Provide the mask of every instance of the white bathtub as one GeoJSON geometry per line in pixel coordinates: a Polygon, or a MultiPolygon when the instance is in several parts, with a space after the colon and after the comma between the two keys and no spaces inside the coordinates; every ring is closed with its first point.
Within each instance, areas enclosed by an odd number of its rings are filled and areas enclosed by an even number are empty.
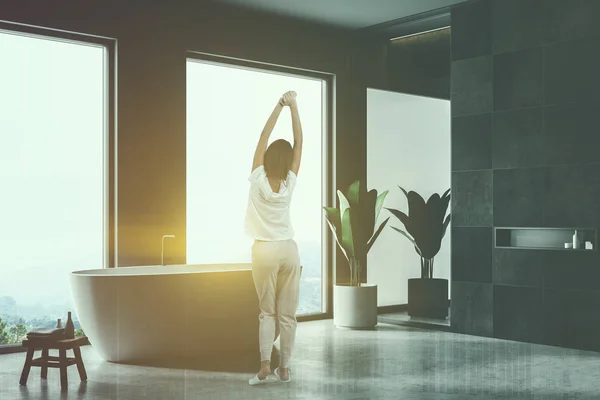
{"type": "Polygon", "coordinates": [[[127,267],[78,271],[71,273],[70,280],[74,304],[81,326],[94,348],[106,361],[128,363],[181,359],[198,359],[231,352],[255,353],[258,358],[258,304],[249,264],[231,265],[183,265],[127,267]]]}

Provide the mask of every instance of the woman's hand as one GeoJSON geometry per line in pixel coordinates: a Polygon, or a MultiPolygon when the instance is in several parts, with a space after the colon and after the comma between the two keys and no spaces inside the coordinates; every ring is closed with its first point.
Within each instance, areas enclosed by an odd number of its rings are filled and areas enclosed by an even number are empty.
{"type": "Polygon", "coordinates": [[[292,91],[289,91],[284,94],[280,100],[280,104],[283,106],[291,106],[289,107],[296,105],[296,96],[297,96],[296,92],[292,91]]]}

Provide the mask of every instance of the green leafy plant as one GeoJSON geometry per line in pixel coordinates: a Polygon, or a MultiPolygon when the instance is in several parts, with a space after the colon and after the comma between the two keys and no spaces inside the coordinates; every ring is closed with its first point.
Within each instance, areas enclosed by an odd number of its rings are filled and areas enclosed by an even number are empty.
{"type": "Polygon", "coordinates": [[[377,190],[373,189],[369,191],[358,180],[350,185],[346,195],[338,190],[339,207],[324,207],[328,224],[341,250],[349,263],[350,271],[350,286],[360,286],[360,274],[363,267],[366,263],[367,254],[389,220],[389,217],[375,230],[376,223],[388,192],[388,190],[378,195],[377,190]]]}
{"type": "Polygon", "coordinates": [[[433,278],[433,268],[434,258],[440,250],[441,243],[451,219],[450,213],[444,220],[450,199],[450,188],[441,196],[435,192],[426,203],[420,195],[413,191],[408,192],[399,186],[407,198],[409,210],[407,215],[401,211],[395,209],[385,208],[389,211],[403,223],[406,231],[397,228],[392,226],[392,228],[403,235],[412,242],[417,252],[421,258],[421,278],[433,278]]]}
{"type": "Polygon", "coordinates": [[[6,322],[4,322],[3,323],[2,318],[0,318],[0,345],[9,343],[9,339],[8,332],[5,331],[6,326],[6,322]]]}
{"type": "Polygon", "coordinates": [[[12,337],[11,340],[12,343],[20,343],[26,336],[28,331],[26,326],[21,322],[10,328],[9,332],[12,337]]]}

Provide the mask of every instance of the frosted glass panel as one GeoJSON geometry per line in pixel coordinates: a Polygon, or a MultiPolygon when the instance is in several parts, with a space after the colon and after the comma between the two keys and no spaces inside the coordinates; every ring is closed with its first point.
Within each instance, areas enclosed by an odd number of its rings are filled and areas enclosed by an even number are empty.
{"type": "MultiPolygon", "coordinates": [[[[298,94],[298,101],[304,136],[303,157],[292,205],[292,221],[304,269],[301,283],[300,314],[321,312],[322,167],[323,122],[322,118],[324,82],[319,80],[219,65],[189,60],[187,64],[187,198],[186,222],[187,230],[187,264],[250,263],[252,240],[244,234],[244,225],[253,155],[261,132],[274,106],[285,91],[294,89],[298,94]]],[[[281,114],[270,141],[283,138],[293,143],[290,111],[286,107],[281,114]]]]}
{"type": "Polygon", "coordinates": [[[69,272],[79,269],[102,268],[105,260],[104,236],[105,164],[105,48],[97,46],[62,42],[48,38],[24,36],[0,31],[0,89],[0,184],[2,191],[0,198],[0,317],[9,324],[4,331],[10,331],[20,320],[28,328],[55,326],[57,317],[66,320],[67,311],[73,311],[69,283],[69,272]]]}
{"type": "MultiPolygon", "coordinates": [[[[384,207],[398,209],[408,213],[407,199],[398,186],[415,191],[427,200],[433,193],[443,194],[451,185],[450,159],[451,155],[450,140],[451,136],[450,101],[373,89],[367,89],[367,185],[380,191],[390,190],[384,207]]],[[[411,242],[390,228],[395,227],[405,230],[403,224],[385,209],[380,216],[380,221],[392,217],[368,255],[368,282],[378,284],[378,305],[383,306],[408,303],[407,289],[408,279],[420,277],[420,259],[411,242]]],[[[450,243],[451,229],[448,229],[434,263],[433,277],[450,279],[450,243]]]]}

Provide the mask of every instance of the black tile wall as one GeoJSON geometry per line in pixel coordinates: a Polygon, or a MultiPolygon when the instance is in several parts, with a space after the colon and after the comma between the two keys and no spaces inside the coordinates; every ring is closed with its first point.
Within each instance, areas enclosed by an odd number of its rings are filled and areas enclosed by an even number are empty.
{"type": "Polygon", "coordinates": [[[452,234],[451,265],[452,266],[451,275],[453,279],[460,281],[492,283],[492,228],[488,227],[484,228],[476,228],[452,227],[452,234]]]}
{"type": "Polygon", "coordinates": [[[541,287],[542,279],[542,269],[548,259],[552,254],[547,251],[539,250],[515,250],[511,249],[493,248],[493,283],[500,285],[525,286],[528,287],[541,287]]]}
{"type": "Polygon", "coordinates": [[[494,81],[493,85],[494,99],[494,110],[506,110],[541,105],[543,100],[542,83],[542,47],[537,47],[498,55],[494,57],[494,81]]]}
{"type": "Polygon", "coordinates": [[[459,61],[452,62],[451,81],[451,115],[456,116],[479,114],[491,112],[493,104],[492,78],[492,56],[488,56],[459,61]]]}
{"type": "Polygon", "coordinates": [[[600,2],[593,0],[543,0],[541,18],[544,25],[544,37],[546,42],[552,42],[570,40],[596,36],[600,35],[597,18],[600,13],[600,2]]]}
{"type": "Polygon", "coordinates": [[[560,167],[549,167],[545,169],[547,173],[547,190],[545,195],[546,199],[543,203],[544,211],[547,219],[546,224],[561,227],[571,227],[575,226],[588,227],[598,227],[600,223],[600,164],[584,164],[560,167]]]}
{"type": "Polygon", "coordinates": [[[600,351],[600,325],[598,321],[600,317],[600,292],[558,290],[550,289],[543,292],[542,314],[544,321],[539,325],[543,327],[541,342],[547,344],[596,351],[600,351]]]}
{"type": "Polygon", "coordinates": [[[537,168],[499,169],[493,171],[493,216],[494,226],[545,227],[597,227],[600,223],[600,164],[584,164],[577,165],[537,168]]]}
{"type": "Polygon", "coordinates": [[[492,211],[493,207],[492,198],[492,170],[481,170],[479,171],[457,172],[452,172],[452,196],[451,200],[452,206],[452,226],[492,226],[493,218],[492,211]]]}
{"type": "Polygon", "coordinates": [[[494,329],[493,324],[493,284],[466,282],[462,282],[453,280],[451,290],[452,295],[451,302],[451,325],[454,332],[461,333],[465,333],[482,336],[492,337],[494,329]]]}
{"type": "Polygon", "coordinates": [[[493,214],[494,226],[515,227],[535,227],[546,226],[547,222],[544,207],[546,200],[548,172],[542,168],[529,168],[527,169],[498,169],[493,171],[493,214]]]}
{"type": "Polygon", "coordinates": [[[600,103],[577,103],[568,105],[544,107],[544,140],[543,144],[544,148],[545,164],[550,165],[574,164],[600,162],[600,136],[598,126],[598,116],[600,116],[600,103]]]}
{"type": "Polygon", "coordinates": [[[600,292],[572,291],[562,296],[566,306],[565,337],[566,346],[576,348],[596,351],[600,350],[600,325],[598,322],[600,319],[600,292]]]}
{"type": "Polygon", "coordinates": [[[451,35],[452,47],[452,60],[459,60],[491,54],[492,48],[491,11],[492,8],[490,0],[481,0],[466,6],[460,6],[455,8],[451,11],[452,29],[451,35]]]}
{"type": "Polygon", "coordinates": [[[542,306],[540,314],[542,321],[540,324],[541,330],[540,339],[540,343],[555,346],[567,346],[566,332],[568,319],[567,310],[567,304],[568,292],[562,290],[542,289],[542,306]]]}
{"type": "Polygon", "coordinates": [[[493,50],[495,54],[537,46],[542,44],[544,39],[543,20],[540,16],[543,4],[543,0],[505,0],[493,3],[493,50]],[[506,21],[512,22],[508,25],[506,21]]]}
{"type": "Polygon", "coordinates": [[[506,112],[498,112],[494,113],[494,119],[492,139],[492,168],[513,168],[544,165],[545,161],[543,127],[543,109],[539,107],[506,112]]]}
{"type": "Polygon", "coordinates": [[[598,72],[600,68],[600,38],[595,38],[571,42],[562,42],[544,47],[544,92],[546,104],[561,104],[573,102],[596,101],[597,95],[600,89],[600,81],[598,72]]]}
{"type": "Polygon", "coordinates": [[[600,32],[597,21],[600,10],[600,0],[492,0],[466,3],[452,12],[452,152],[452,293],[451,324],[456,332],[600,351],[600,252],[496,248],[488,233],[496,227],[578,227],[600,228],[600,103],[596,97],[600,90],[600,32]],[[492,21],[490,30],[483,25],[492,21]]]}
{"type": "Polygon", "coordinates": [[[484,169],[490,169],[492,166],[492,114],[482,114],[473,116],[457,117],[452,118],[452,143],[451,147],[452,165],[452,171],[484,169]]]}
{"type": "Polygon", "coordinates": [[[530,342],[539,342],[541,334],[540,319],[541,302],[542,298],[540,289],[533,288],[499,285],[494,285],[493,289],[494,337],[503,339],[530,342]]]}
{"type": "Polygon", "coordinates": [[[570,251],[556,251],[546,257],[545,262],[541,264],[543,276],[544,287],[549,289],[568,290],[593,291],[600,292],[600,256],[598,251],[582,252],[570,251]]]}

